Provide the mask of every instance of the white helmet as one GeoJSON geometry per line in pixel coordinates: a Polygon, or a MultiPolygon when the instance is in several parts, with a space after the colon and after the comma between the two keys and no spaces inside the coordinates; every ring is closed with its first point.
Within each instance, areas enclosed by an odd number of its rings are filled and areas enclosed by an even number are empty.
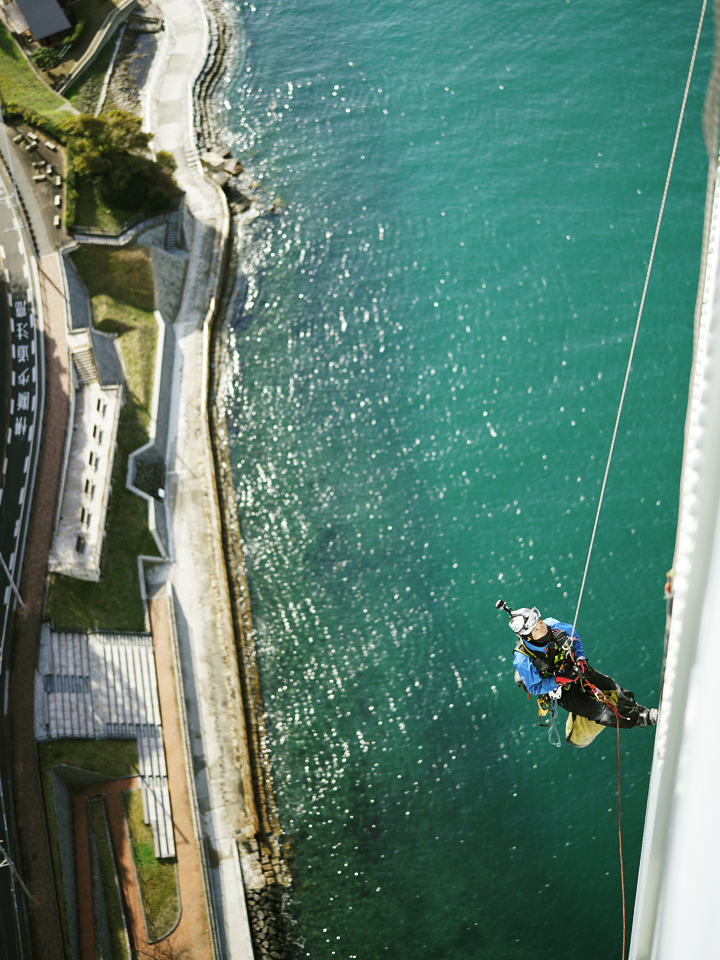
{"type": "Polygon", "coordinates": [[[540,610],[536,607],[531,608],[521,608],[514,610],[510,618],[509,623],[510,629],[519,636],[524,637],[530,636],[534,627],[541,618],[540,610]]]}

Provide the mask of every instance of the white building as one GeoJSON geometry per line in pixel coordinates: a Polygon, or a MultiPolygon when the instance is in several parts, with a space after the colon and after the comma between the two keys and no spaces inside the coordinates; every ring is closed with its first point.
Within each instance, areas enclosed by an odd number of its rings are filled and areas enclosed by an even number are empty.
{"type": "Polygon", "coordinates": [[[99,581],[101,557],[120,411],[124,392],[122,384],[103,384],[100,379],[93,349],[93,339],[104,335],[86,328],[68,335],[73,361],[74,407],[68,453],[58,518],[48,564],[50,571],[92,581],[99,581]]]}

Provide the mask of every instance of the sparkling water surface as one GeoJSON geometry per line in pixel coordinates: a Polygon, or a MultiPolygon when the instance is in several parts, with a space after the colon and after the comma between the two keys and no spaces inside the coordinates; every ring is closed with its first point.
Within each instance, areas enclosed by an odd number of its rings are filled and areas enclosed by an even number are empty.
{"type": "MultiPolygon", "coordinates": [[[[256,219],[244,232],[238,267],[249,283],[246,302],[225,322],[232,374],[226,389],[232,458],[253,603],[280,819],[293,849],[292,909],[299,955],[320,958],[591,960],[619,954],[622,932],[617,828],[615,732],[607,730],[588,750],[554,749],[511,677],[512,634],[492,606],[498,597],[572,620],[698,18],[700,3],[563,0],[289,2],[259,0],[239,6],[247,54],[226,89],[222,120],[267,206],[274,200],[281,213],[256,219]]],[[[613,674],[649,706],[658,702],[664,625],[663,581],[672,560],[706,177],[700,117],[712,43],[706,24],[578,630],[595,665],[613,674]]],[[[654,730],[622,731],[623,829],[628,912],[632,914],[654,730]]]]}

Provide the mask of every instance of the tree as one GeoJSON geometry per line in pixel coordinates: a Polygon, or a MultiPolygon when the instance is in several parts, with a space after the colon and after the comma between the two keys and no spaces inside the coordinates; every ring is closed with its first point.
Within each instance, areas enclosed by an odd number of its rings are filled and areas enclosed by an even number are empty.
{"type": "Polygon", "coordinates": [[[166,939],[154,944],[140,947],[139,954],[144,960],[191,960],[190,952],[187,946],[177,944],[174,938],[166,939]]]}
{"type": "Polygon", "coordinates": [[[81,114],[63,119],[61,126],[71,152],[73,166],[77,175],[93,179],[103,178],[112,190],[122,190],[139,170],[147,166],[146,155],[152,135],[142,131],[140,118],[126,111],[113,109],[103,116],[81,114]]]}
{"type": "Polygon", "coordinates": [[[40,47],[31,53],[30,58],[38,69],[46,72],[58,66],[59,62],[59,53],[55,48],[49,47],[40,47]]]}

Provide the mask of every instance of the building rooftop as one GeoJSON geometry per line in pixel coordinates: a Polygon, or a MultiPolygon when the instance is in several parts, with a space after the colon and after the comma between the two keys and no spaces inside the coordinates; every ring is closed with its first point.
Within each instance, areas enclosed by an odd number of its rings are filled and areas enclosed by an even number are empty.
{"type": "Polygon", "coordinates": [[[57,529],[49,559],[49,571],[93,581],[99,580],[101,554],[120,409],[122,404],[123,389],[121,385],[104,387],[96,380],[82,384],[76,391],[73,430],[57,529]]]}
{"type": "Polygon", "coordinates": [[[71,29],[71,24],[56,0],[16,0],[16,5],[20,10],[30,29],[35,39],[40,40],[46,37],[71,29]]]}

